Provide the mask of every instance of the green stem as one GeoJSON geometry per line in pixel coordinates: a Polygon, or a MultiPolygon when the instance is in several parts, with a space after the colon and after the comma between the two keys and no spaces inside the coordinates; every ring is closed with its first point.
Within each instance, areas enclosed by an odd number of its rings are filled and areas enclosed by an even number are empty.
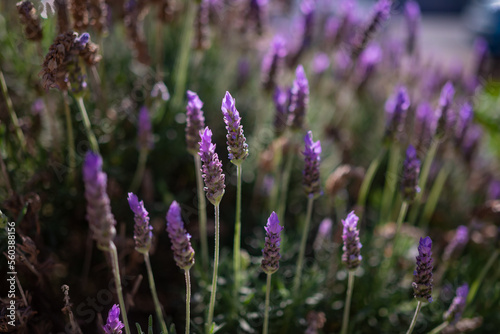
{"type": "Polygon", "coordinates": [[[491,269],[492,265],[495,263],[496,259],[500,254],[500,249],[496,249],[491,255],[488,261],[481,271],[478,277],[474,282],[471,287],[470,291],[467,298],[467,304],[471,304],[473,301],[482,282],[486,276],[487,272],[491,269]]]}
{"type": "MultiPolygon", "coordinates": [[[[190,330],[190,307],[191,289],[190,274],[189,269],[185,271],[186,291],[186,317],[185,334],[189,334],[190,330]]],[[[165,333],[169,334],[166,332],[165,332],[165,333]]]]}
{"type": "Polygon", "coordinates": [[[3,73],[0,69],[0,84],[4,99],[6,103],[7,107],[12,123],[14,126],[17,137],[22,149],[26,152],[26,141],[18,120],[17,116],[14,110],[12,102],[8,93],[8,90],[3,73]]]}
{"type": "Polygon", "coordinates": [[[203,189],[203,184],[201,168],[201,159],[198,154],[193,155],[195,163],[195,169],[197,185],[198,201],[199,226],[200,230],[200,238],[202,254],[202,265],[204,270],[208,270],[209,260],[208,250],[207,233],[207,225],[206,204],[205,193],[203,189]]]}
{"type": "Polygon", "coordinates": [[[149,151],[147,148],[142,148],[139,153],[139,159],[136,171],[134,175],[133,180],[130,187],[130,191],[132,192],[136,192],[139,187],[140,186],[143,179],[144,173],[146,166],[147,159],[149,151]]]}
{"type": "MultiPolygon", "coordinates": [[[[371,162],[368,168],[360,188],[357,204],[360,207],[364,207],[369,190],[377,170],[382,160],[386,153],[386,149],[384,147],[379,153],[375,159],[371,162]]],[[[361,222],[362,218],[360,215],[359,219],[361,222]]]]}
{"type": "Polygon", "coordinates": [[[399,143],[394,142],[391,147],[389,154],[389,163],[387,171],[385,176],[385,180],[386,180],[383,192],[382,203],[380,217],[380,221],[387,221],[390,217],[394,196],[398,178],[398,168],[400,157],[400,149],[399,143]]]}
{"type": "Polygon", "coordinates": [[[215,242],[214,263],[211,294],[209,307],[206,332],[208,334],[212,326],[216,296],[217,280],[218,273],[219,251],[219,203],[214,204],[215,216],[215,242]]]}
{"type": "Polygon", "coordinates": [[[312,213],[314,198],[309,196],[308,200],[306,218],[302,235],[299,253],[294,281],[293,289],[294,295],[296,295],[300,286],[301,282],[301,277],[304,258],[307,239],[312,213]]]}
{"type": "Polygon", "coordinates": [[[159,301],[156,290],[154,278],[149,256],[149,253],[144,253],[144,257],[146,265],[149,283],[150,288],[154,303],[155,307],[156,314],[161,326],[162,330],[163,333],[168,334],[168,332],[166,324],[164,320],[162,309],[162,306],[159,301]]]}
{"type": "Polygon", "coordinates": [[[432,142],[430,147],[427,153],[420,173],[418,185],[421,191],[417,193],[412,209],[410,212],[409,220],[412,225],[416,222],[420,207],[421,202],[427,181],[428,176],[430,171],[430,168],[440,142],[436,138],[432,142]]]}
{"type": "Polygon", "coordinates": [[[271,278],[272,274],[267,273],[266,293],[265,306],[264,317],[263,334],[267,334],[268,333],[269,315],[270,293],[271,287],[271,278]]]}
{"type": "Polygon", "coordinates": [[[293,134],[287,138],[289,138],[288,144],[289,148],[287,153],[288,153],[285,159],[285,165],[283,173],[281,179],[281,185],[279,203],[278,210],[277,214],[281,219],[283,225],[284,225],[285,219],[286,201],[287,199],[288,187],[291,174],[295,152],[295,143],[293,139],[293,134]]]}
{"type": "Polygon", "coordinates": [[[65,117],[66,124],[67,140],[69,160],[69,165],[71,172],[69,175],[73,177],[73,180],[75,175],[76,161],[75,145],[73,128],[71,115],[69,106],[68,97],[67,91],[63,91],[63,101],[65,117]]]}
{"type": "Polygon", "coordinates": [[[450,324],[448,323],[450,322],[446,321],[444,322],[440,325],[435,328],[430,332],[428,333],[431,334],[437,334],[439,333],[450,324]]]}
{"type": "Polygon", "coordinates": [[[156,82],[162,81],[163,79],[163,72],[162,68],[163,62],[163,23],[161,20],[157,19],[156,26],[156,60],[156,82]]]}
{"type": "Polygon", "coordinates": [[[234,242],[233,258],[234,276],[234,296],[236,304],[238,300],[238,294],[240,283],[241,257],[240,253],[241,235],[241,197],[242,179],[241,181],[242,173],[242,167],[241,163],[236,165],[237,169],[237,186],[236,209],[235,227],[234,242]]]}
{"type": "Polygon", "coordinates": [[[402,203],[398,217],[397,221],[397,225],[395,234],[394,239],[396,241],[401,227],[404,219],[406,215],[408,208],[408,203],[405,199],[402,203]]]}
{"type": "Polygon", "coordinates": [[[418,302],[415,313],[409,328],[406,334],[411,334],[416,324],[419,313],[422,306],[422,302],[420,301],[418,301],[418,302]]]}
{"type": "Polygon", "coordinates": [[[123,295],[120,275],[118,254],[116,247],[113,241],[110,242],[109,251],[111,256],[111,260],[113,269],[113,274],[115,281],[116,291],[119,301],[123,322],[125,326],[125,330],[126,334],[131,334],[127,317],[127,311],[124,300],[123,295]]]}
{"type": "Polygon", "coordinates": [[[85,128],[87,137],[90,143],[90,147],[95,153],[99,153],[99,148],[97,140],[91,128],[91,125],[82,97],[78,97],[77,102],[82,118],[85,128]]]}
{"type": "Polygon", "coordinates": [[[354,281],[354,271],[349,270],[348,275],[348,285],[347,292],[346,301],[344,309],[343,320],[341,332],[341,334],[346,334],[348,329],[349,321],[350,306],[351,304],[352,296],[354,281]]]}
{"type": "Polygon", "coordinates": [[[433,214],[437,205],[441,193],[447,178],[451,171],[451,164],[447,164],[441,168],[432,187],[427,200],[424,207],[423,213],[421,217],[419,222],[419,226],[424,230],[427,228],[429,221],[433,214]]]}

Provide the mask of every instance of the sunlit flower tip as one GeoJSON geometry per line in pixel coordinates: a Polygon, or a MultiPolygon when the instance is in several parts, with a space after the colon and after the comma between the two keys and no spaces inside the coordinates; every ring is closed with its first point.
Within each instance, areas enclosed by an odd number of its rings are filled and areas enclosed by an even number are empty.
{"type": "Polygon", "coordinates": [[[152,126],[150,114],[148,109],[144,106],[139,110],[138,123],[138,148],[141,150],[149,150],[153,149],[154,145],[154,137],[152,131],[152,126]]]}
{"type": "Polygon", "coordinates": [[[292,129],[299,130],[303,128],[308,105],[309,99],[309,86],[308,82],[303,66],[299,65],[296,70],[296,78],[293,83],[291,91],[291,94],[289,110],[289,117],[288,122],[292,129]]]}
{"type": "Polygon", "coordinates": [[[165,102],[169,100],[170,98],[170,94],[167,87],[164,82],[160,81],[154,84],[152,91],[151,89],[151,97],[155,98],[159,98],[165,102]]]}
{"type": "Polygon", "coordinates": [[[359,237],[359,231],[357,225],[359,218],[355,215],[354,210],[348,214],[345,220],[342,220],[343,228],[343,233],[342,237],[343,241],[343,249],[342,262],[346,265],[349,270],[354,270],[360,265],[362,258],[360,251],[362,247],[359,237]]]}
{"type": "Polygon", "coordinates": [[[107,334],[122,334],[122,330],[125,326],[124,325],[120,320],[120,309],[118,305],[119,304],[115,304],[109,311],[107,320],[106,325],[103,326],[104,333],[107,334]]]}
{"type": "Polygon", "coordinates": [[[408,201],[412,201],[420,190],[418,186],[418,178],[420,171],[420,161],[417,157],[417,153],[415,149],[412,145],[409,145],[406,152],[406,157],[403,166],[402,176],[401,183],[401,190],[403,198],[408,201]]]}
{"type": "Polygon", "coordinates": [[[207,127],[202,131],[200,131],[201,140],[200,145],[200,150],[199,154],[203,163],[202,170],[202,174],[205,184],[204,190],[206,191],[207,199],[214,205],[218,205],[225,191],[225,176],[222,172],[222,164],[218,158],[218,156],[215,152],[215,146],[212,142],[212,131],[207,127]]]}
{"type": "Polygon", "coordinates": [[[266,274],[271,274],[275,272],[279,269],[279,259],[281,258],[280,251],[281,235],[281,231],[285,228],[279,224],[278,217],[276,213],[272,212],[269,218],[265,227],[266,232],[265,243],[264,249],[262,251],[263,257],[261,267],[266,274]]]}
{"type": "Polygon", "coordinates": [[[196,260],[194,258],[195,254],[190,242],[191,237],[186,231],[181,216],[181,209],[179,205],[176,201],[173,201],[167,213],[166,219],[167,221],[167,231],[172,244],[171,248],[174,254],[174,259],[177,265],[182,269],[189,270],[196,260]]]}
{"type": "Polygon", "coordinates": [[[454,87],[452,83],[448,81],[443,87],[440,96],[439,101],[439,105],[442,107],[449,106],[452,102],[455,92],[455,91],[454,87]]]}
{"type": "Polygon", "coordinates": [[[433,262],[431,249],[432,245],[432,241],[430,237],[426,237],[424,238],[420,238],[418,249],[418,255],[416,258],[416,269],[414,272],[414,281],[412,285],[414,291],[414,295],[417,300],[423,302],[432,302],[433,300],[431,294],[432,294],[433,280],[433,276],[432,272],[433,266],[432,264],[433,262]]]}
{"type": "Polygon", "coordinates": [[[107,178],[106,174],[102,170],[102,160],[101,156],[90,151],[86,156],[83,166],[83,179],[85,186],[85,197],[87,201],[87,212],[86,216],[93,237],[97,242],[98,247],[103,250],[108,250],[111,241],[114,239],[116,232],[115,226],[116,222],[111,212],[110,201],[106,192],[107,178]]]}
{"type": "Polygon", "coordinates": [[[460,319],[465,308],[469,291],[469,287],[467,283],[457,288],[456,294],[448,310],[443,315],[444,320],[449,322],[454,325],[460,319]]]}
{"type": "Polygon", "coordinates": [[[193,155],[198,153],[199,149],[200,135],[200,131],[202,131],[205,126],[205,120],[204,115],[202,109],[203,103],[195,92],[188,90],[186,94],[188,101],[186,108],[186,142],[187,150],[193,155]]]}
{"type": "Polygon", "coordinates": [[[309,131],[304,139],[305,145],[305,150],[303,151],[304,159],[303,182],[304,189],[307,195],[314,197],[321,194],[320,185],[320,169],[319,171],[320,163],[321,145],[320,141],[314,142],[312,138],[312,131],[309,131]]]}
{"type": "Polygon", "coordinates": [[[153,235],[152,232],[153,227],[150,224],[150,219],[147,210],[145,209],[143,201],[139,201],[137,196],[131,192],[128,195],[128,202],[131,209],[134,213],[134,218],[135,222],[134,227],[134,231],[135,249],[139,252],[144,254],[149,252],[153,235]]]}
{"type": "Polygon", "coordinates": [[[227,132],[227,147],[229,154],[229,158],[233,164],[239,165],[245,160],[248,155],[248,144],[246,143],[246,139],[243,132],[243,127],[241,124],[241,118],[238,111],[235,106],[235,100],[228,91],[222,101],[221,109],[223,114],[224,121],[226,125],[227,132]]]}

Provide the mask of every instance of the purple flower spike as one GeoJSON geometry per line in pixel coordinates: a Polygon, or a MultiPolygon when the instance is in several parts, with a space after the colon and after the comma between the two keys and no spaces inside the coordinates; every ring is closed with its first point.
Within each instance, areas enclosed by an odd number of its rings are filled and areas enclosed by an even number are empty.
{"type": "Polygon", "coordinates": [[[122,334],[122,330],[125,326],[124,325],[120,320],[119,315],[120,317],[120,309],[118,305],[119,304],[115,304],[111,309],[108,314],[108,316],[107,321],[105,326],[103,326],[103,329],[106,334],[122,334]]]}
{"type": "Polygon", "coordinates": [[[416,258],[416,269],[414,272],[414,281],[412,284],[414,291],[414,295],[417,300],[423,302],[432,302],[433,300],[431,295],[432,293],[432,288],[433,276],[432,271],[433,267],[432,264],[433,262],[431,249],[432,245],[432,241],[430,237],[426,237],[424,238],[420,238],[418,249],[418,255],[416,258]]]}
{"type": "Polygon", "coordinates": [[[214,205],[218,205],[220,202],[225,191],[225,176],[222,172],[222,165],[215,150],[216,145],[212,143],[212,131],[207,127],[202,131],[200,131],[201,138],[199,155],[203,163],[202,170],[202,174],[205,184],[204,190],[206,191],[207,199],[214,205]]]}
{"type": "Polygon", "coordinates": [[[319,169],[320,163],[321,145],[320,141],[313,142],[313,136],[310,130],[304,138],[305,145],[305,149],[303,153],[304,157],[304,162],[303,181],[304,189],[306,193],[309,197],[315,197],[321,194],[320,185],[320,173],[319,169]]]}
{"type": "Polygon", "coordinates": [[[417,147],[419,151],[424,148],[428,146],[432,138],[433,134],[431,128],[433,117],[433,111],[431,105],[427,102],[423,102],[418,105],[416,112],[414,126],[414,135],[418,143],[417,147]]]}
{"type": "Polygon", "coordinates": [[[296,70],[296,78],[294,82],[291,90],[291,94],[289,112],[288,124],[295,130],[300,130],[304,127],[304,123],[309,101],[309,85],[305,73],[303,66],[299,65],[296,70]]]}
{"type": "Polygon", "coordinates": [[[194,155],[198,153],[199,149],[200,133],[203,129],[205,125],[205,120],[202,109],[203,103],[195,92],[188,90],[187,95],[188,101],[186,109],[187,110],[186,117],[187,115],[186,130],[186,143],[187,149],[190,153],[194,155]]]}
{"type": "Polygon", "coordinates": [[[461,225],[457,229],[454,237],[444,250],[443,261],[448,261],[455,255],[464,248],[467,243],[469,239],[469,232],[466,226],[461,225]]]}
{"type": "Polygon", "coordinates": [[[412,201],[420,190],[418,186],[418,178],[420,171],[420,161],[417,157],[417,153],[415,149],[412,145],[409,145],[406,152],[406,158],[403,165],[403,169],[401,183],[401,189],[402,195],[404,200],[408,201],[412,201]]]}
{"type": "Polygon", "coordinates": [[[474,155],[476,151],[482,136],[482,129],[479,125],[471,124],[466,134],[462,143],[461,149],[463,157],[466,163],[470,165],[473,160],[474,155]]]}
{"type": "Polygon", "coordinates": [[[403,130],[404,122],[406,114],[405,111],[410,107],[410,101],[406,87],[401,85],[401,86],[396,87],[395,93],[388,99],[385,105],[386,115],[386,138],[393,139],[403,130]]]}
{"type": "Polygon", "coordinates": [[[439,106],[435,114],[436,125],[435,128],[437,138],[442,138],[445,134],[449,125],[448,119],[449,117],[450,109],[455,91],[452,82],[448,82],[443,86],[439,100],[439,106]]]}
{"type": "Polygon", "coordinates": [[[327,245],[329,240],[331,239],[333,222],[330,218],[325,218],[320,224],[315,240],[313,244],[313,249],[317,252],[319,251],[327,245]]]}
{"type": "Polygon", "coordinates": [[[404,14],[408,30],[407,50],[409,54],[412,54],[415,48],[416,39],[421,18],[421,14],[420,7],[416,1],[411,0],[405,3],[404,14]]]}
{"type": "Polygon", "coordinates": [[[469,287],[467,283],[466,283],[458,288],[457,287],[456,296],[453,300],[448,310],[444,313],[443,318],[445,321],[449,321],[451,324],[455,324],[460,319],[465,308],[469,291],[469,287]]]}
{"type": "Polygon", "coordinates": [[[455,143],[459,148],[465,137],[467,130],[471,123],[473,118],[473,112],[472,105],[467,102],[461,108],[459,113],[457,122],[455,128],[455,143]]]}
{"type": "Polygon", "coordinates": [[[222,105],[221,108],[228,133],[226,137],[228,146],[229,158],[233,164],[240,165],[245,160],[248,155],[248,144],[246,144],[246,139],[243,132],[243,128],[241,124],[241,118],[238,111],[235,106],[235,100],[228,91],[222,101],[222,105]]]}
{"type": "Polygon", "coordinates": [[[139,201],[137,196],[131,192],[128,195],[128,201],[129,205],[135,216],[134,219],[135,220],[134,231],[135,249],[139,252],[145,254],[149,252],[151,246],[152,236],[153,236],[152,231],[153,228],[150,224],[150,219],[144,205],[143,201],[139,201]]]}
{"type": "Polygon", "coordinates": [[[488,197],[486,197],[490,200],[495,200],[500,199],[500,180],[494,179],[492,179],[490,184],[488,188],[488,197]]]}
{"type": "Polygon", "coordinates": [[[323,73],[327,70],[330,65],[330,61],[328,55],[322,52],[318,52],[314,57],[312,63],[312,68],[314,73],[318,75],[322,74],[323,73]]]}
{"type": "Polygon", "coordinates": [[[153,138],[151,119],[147,108],[143,106],[140,110],[139,114],[138,123],[138,146],[140,150],[149,150],[153,149],[154,145],[154,136],[153,138]]]}
{"type": "Polygon", "coordinates": [[[280,248],[281,238],[280,234],[284,227],[279,225],[278,217],[276,213],[272,212],[268,220],[265,228],[266,232],[265,243],[264,249],[262,250],[263,258],[261,263],[261,267],[265,273],[272,274],[276,272],[279,268],[279,261],[281,257],[280,252],[280,248]]]}
{"type": "Polygon", "coordinates": [[[366,48],[361,54],[359,60],[358,65],[356,68],[357,81],[361,84],[365,82],[375,70],[377,64],[379,64],[382,60],[382,50],[380,46],[376,43],[370,43],[366,48]]]}
{"type": "Polygon", "coordinates": [[[487,63],[489,50],[488,49],[488,43],[484,38],[480,37],[478,37],[474,42],[475,65],[475,76],[477,77],[485,73],[487,63]]]}
{"type": "Polygon", "coordinates": [[[195,262],[194,258],[195,254],[190,242],[191,235],[186,232],[181,216],[181,210],[179,204],[175,201],[173,201],[167,213],[166,219],[167,221],[167,225],[166,229],[172,244],[171,248],[174,254],[174,260],[179,267],[184,270],[189,270],[195,262]]]}
{"type": "Polygon", "coordinates": [[[275,106],[275,111],[276,111],[273,124],[274,128],[276,134],[279,135],[283,134],[286,128],[287,124],[288,115],[290,100],[290,90],[285,88],[276,87],[273,97],[273,101],[275,106]]]}
{"type": "Polygon", "coordinates": [[[283,64],[285,58],[287,54],[286,43],[285,39],[280,35],[276,35],[272,42],[271,48],[264,58],[262,64],[261,71],[262,83],[265,90],[270,91],[276,86],[276,78],[279,74],[281,68],[283,64]]]}
{"type": "Polygon", "coordinates": [[[359,218],[355,215],[354,210],[348,214],[345,220],[342,220],[343,228],[343,233],[342,238],[344,243],[343,248],[342,262],[346,265],[348,269],[352,271],[356,269],[360,265],[362,258],[360,251],[362,247],[359,237],[359,231],[357,225],[359,218]]]}
{"type": "Polygon", "coordinates": [[[116,222],[111,212],[110,201],[106,192],[107,176],[102,170],[102,160],[101,156],[90,151],[86,156],[83,167],[83,178],[85,186],[85,197],[87,201],[87,215],[86,215],[93,238],[97,241],[97,246],[102,250],[107,251],[116,234],[115,226],[116,222]]]}

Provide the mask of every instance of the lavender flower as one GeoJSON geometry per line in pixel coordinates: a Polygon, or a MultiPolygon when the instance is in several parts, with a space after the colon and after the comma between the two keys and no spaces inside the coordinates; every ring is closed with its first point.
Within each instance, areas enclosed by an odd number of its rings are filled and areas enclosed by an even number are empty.
{"type": "Polygon", "coordinates": [[[455,143],[459,148],[462,143],[465,137],[467,130],[471,123],[473,118],[473,112],[472,105],[467,102],[461,108],[459,113],[457,122],[455,128],[455,143]]]}
{"type": "Polygon", "coordinates": [[[306,193],[309,197],[314,197],[318,196],[321,192],[320,187],[320,174],[319,167],[320,163],[321,145],[320,141],[313,142],[312,132],[310,130],[304,138],[305,145],[305,149],[303,153],[304,157],[303,185],[306,193]]]}
{"type": "Polygon", "coordinates": [[[238,165],[244,161],[248,155],[248,144],[246,144],[246,139],[243,133],[243,128],[241,124],[241,118],[238,111],[235,106],[235,100],[228,91],[222,101],[222,105],[221,108],[228,133],[226,137],[228,146],[229,158],[233,164],[238,165]]]}
{"type": "Polygon", "coordinates": [[[205,120],[202,109],[203,103],[195,92],[188,90],[187,93],[188,103],[186,107],[187,112],[186,133],[186,143],[187,149],[190,153],[194,155],[198,153],[199,149],[200,133],[203,129],[205,125],[205,120]]]}
{"type": "Polygon", "coordinates": [[[382,50],[380,46],[376,43],[370,43],[366,48],[361,54],[360,57],[356,71],[357,80],[360,85],[366,82],[366,81],[374,71],[377,64],[379,64],[382,60],[382,50]]]}
{"type": "Polygon", "coordinates": [[[247,14],[247,24],[254,27],[258,35],[262,34],[264,29],[267,10],[268,0],[250,0],[250,5],[247,14]]]}
{"type": "Polygon", "coordinates": [[[152,236],[153,236],[152,231],[153,228],[150,224],[150,219],[144,205],[143,201],[139,201],[137,196],[131,192],[128,193],[128,202],[131,209],[135,213],[134,221],[135,219],[134,230],[135,249],[139,252],[145,254],[149,252],[151,246],[152,236]]]}
{"type": "Polygon", "coordinates": [[[471,123],[462,143],[461,149],[463,157],[466,163],[470,165],[473,159],[473,157],[479,144],[482,134],[482,130],[480,126],[471,123]]]}
{"type": "Polygon", "coordinates": [[[150,96],[154,98],[158,98],[165,102],[169,100],[170,98],[170,94],[166,85],[162,81],[158,81],[160,82],[155,83],[151,92],[150,96]]]}
{"type": "Polygon", "coordinates": [[[435,126],[436,136],[441,139],[445,134],[449,126],[449,121],[448,121],[450,110],[451,105],[455,91],[452,82],[448,82],[443,86],[439,100],[439,106],[435,114],[435,118],[436,122],[435,126]]]}
{"type": "Polygon", "coordinates": [[[314,31],[315,1],[311,0],[302,0],[300,7],[303,17],[298,28],[298,36],[302,36],[302,40],[300,45],[294,54],[289,56],[288,63],[289,67],[295,67],[304,51],[311,45],[314,31]]]}
{"type": "Polygon", "coordinates": [[[490,200],[493,200],[500,199],[500,180],[496,179],[492,179],[488,188],[488,197],[486,197],[490,200]]]}
{"type": "Polygon", "coordinates": [[[154,145],[154,139],[152,131],[152,127],[151,120],[148,109],[144,105],[140,110],[138,120],[138,148],[141,150],[149,150],[153,149],[154,145]]]}
{"type": "Polygon", "coordinates": [[[402,195],[404,200],[408,201],[412,201],[420,190],[418,186],[418,178],[420,170],[420,161],[417,157],[417,153],[415,149],[412,145],[409,145],[406,152],[406,158],[403,164],[403,169],[401,183],[401,189],[402,195]]]}
{"type": "Polygon", "coordinates": [[[414,291],[414,295],[417,300],[421,302],[432,302],[433,300],[431,295],[432,291],[432,285],[433,279],[432,268],[433,270],[432,262],[433,262],[431,249],[432,245],[432,241],[430,237],[426,237],[424,238],[420,238],[418,249],[419,254],[416,258],[416,269],[414,272],[414,281],[412,284],[414,291]]]}
{"type": "Polygon", "coordinates": [[[284,227],[279,225],[278,215],[273,211],[268,219],[267,224],[265,228],[266,232],[265,243],[264,249],[262,251],[263,257],[261,267],[265,273],[272,274],[276,272],[279,268],[279,259],[281,258],[280,251],[281,236],[280,235],[284,227]]]}
{"type": "Polygon", "coordinates": [[[451,324],[455,324],[460,319],[465,308],[469,291],[469,287],[467,283],[466,283],[458,288],[457,287],[456,296],[453,300],[448,310],[444,313],[443,317],[445,321],[449,321],[451,324]]]}
{"type": "Polygon", "coordinates": [[[116,222],[111,212],[110,201],[106,191],[107,175],[102,170],[102,160],[101,156],[90,151],[86,156],[83,167],[83,178],[85,186],[85,197],[87,201],[87,213],[86,217],[93,237],[97,242],[98,247],[103,250],[108,250],[110,245],[116,234],[115,226],[116,222]]]}
{"type": "Polygon", "coordinates": [[[288,123],[294,130],[300,130],[303,128],[309,100],[309,88],[308,81],[305,74],[303,66],[299,65],[296,70],[296,79],[294,80],[291,92],[288,123]]]}
{"type": "Polygon", "coordinates": [[[167,231],[172,244],[171,248],[174,254],[174,259],[177,265],[182,269],[189,270],[195,262],[194,256],[195,254],[190,242],[191,236],[186,231],[181,216],[181,210],[179,204],[175,201],[173,201],[169,209],[166,217],[167,223],[167,231]]]}
{"type": "Polygon", "coordinates": [[[488,57],[489,50],[488,49],[488,43],[484,38],[480,37],[475,40],[474,44],[475,64],[475,73],[476,77],[478,77],[484,73],[486,69],[486,65],[488,57]]]}
{"type": "Polygon", "coordinates": [[[36,9],[35,8],[31,1],[23,1],[16,4],[16,5],[21,23],[24,27],[24,32],[25,36],[28,40],[35,41],[41,41],[43,37],[43,33],[39,18],[38,18],[36,9]]]}
{"type": "Polygon", "coordinates": [[[360,264],[362,257],[360,254],[360,250],[362,247],[359,237],[359,231],[357,225],[359,218],[354,214],[354,210],[348,214],[345,220],[342,220],[343,228],[343,234],[342,238],[344,243],[343,248],[342,262],[346,265],[349,270],[355,270],[360,264]]]}
{"type": "Polygon", "coordinates": [[[465,247],[469,239],[469,232],[466,226],[461,225],[457,229],[454,237],[444,250],[443,261],[449,261],[452,257],[452,256],[465,247]]]}
{"type": "Polygon", "coordinates": [[[386,115],[386,124],[385,137],[388,139],[394,139],[403,129],[405,117],[405,111],[409,108],[410,104],[410,100],[407,91],[406,87],[401,85],[401,86],[396,87],[395,92],[387,101],[385,105],[386,115]]]}
{"type": "Polygon", "coordinates": [[[315,240],[313,244],[313,249],[317,252],[321,251],[321,249],[326,246],[328,242],[331,238],[333,222],[330,218],[325,218],[320,224],[315,240]]]}
{"type": "Polygon", "coordinates": [[[418,105],[415,116],[414,127],[414,135],[417,143],[417,150],[419,151],[425,148],[429,145],[433,135],[431,132],[431,128],[433,117],[433,112],[431,106],[428,102],[423,102],[418,105]]]}
{"type": "Polygon", "coordinates": [[[408,30],[407,50],[409,54],[412,54],[415,48],[415,46],[418,29],[420,23],[421,17],[420,7],[416,1],[411,0],[406,2],[404,10],[404,14],[408,30]]]}
{"type": "Polygon", "coordinates": [[[284,38],[280,35],[276,35],[273,40],[271,47],[269,51],[265,56],[262,63],[261,70],[261,79],[264,89],[268,91],[272,90],[276,85],[276,78],[281,68],[283,61],[287,54],[286,43],[284,38]]]}
{"type": "Polygon", "coordinates": [[[273,124],[274,128],[276,134],[279,135],[283,134],[286,128],[287,124],[288,115],[290,100],[290,89],[283,88],[279,87],[276,87],[273,97],[273,101],[275,106],[275,115],[273,124]]]}
{"type": "Polygon", "coordinates": [[[316,53],[313,59],[312,63],[312,67],[313,71],[316,75],[320,75],[325,72],[328,68],[330,64],[330,61],[328,55],[322,52],[318,52],[320,53],[316,53]]]}
{"type": "Polygon", "coordinates": [[[202,131],[200,131],[201,138],[199,155],[203,163],[202,170],[202,177],[204,178],[206,195],[209,201],[214,205],[218,205],[220,202],[225,191],[225,176],[222,172],[222,165],[215,150],[216,145],[212,143],[212,131],[207,127],[202,131]]]}
{"type": "Polygon", "coordinates": [[[106,325],[102,327],[105,333],[108,334],[122,334],[122,330],[125,326],[124,325],[120,320],[119,315],[120,317],[120,309],[118,305],[119,304],[114,304],[110,311],[109,311],[107,320],[106,325]]]}

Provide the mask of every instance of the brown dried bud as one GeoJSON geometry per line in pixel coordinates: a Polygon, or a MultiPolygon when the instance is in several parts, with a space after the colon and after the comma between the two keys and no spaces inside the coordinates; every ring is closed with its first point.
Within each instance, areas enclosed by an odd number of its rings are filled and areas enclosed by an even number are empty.
{"type": "Polygon", "coordinates": [[[209,27],[209,5],[207,0],[202,0],[198,7],[198,9],[195,20],[194,25],[195,23],[195,29],[194,48],[197,50],[206,50],[210,48],[209,27]]]}
{"type": "Polygon", "coordinates": [[[142,0],[134,1],[136,0],[129,0],[125,6],[125,13],[124,22],[128,39],[135,52],[135,56],[138,61],[146,65],[149,65],[151,61],[143,31],[142,23],[144,16],[146,13],[146,3],[142,0]]]}
{"type": "Polygon", "coordinates": [[[352,179],[362,180],[364,176],[365,172],[362,167],[355,167],[348,165],[340,165],[328,178],[326,182],[325,190],[327,194],[333,197],[342,189],[346,188],[349,181],[352,179]]]}
{"type": "Polygon", "coordinates": [[[89,14],[88,10],[89,0],[70,0],[70,9],[74,22],[73,26],[75,30],[81,32],[87,29],[89,22],[89,14]]]}
{"type": "Polygon", "coordinates": [[[70,30],[70,22],[68,8],[68,0],[55,0],[56,9],[57,13],[58,31],[59,35],[65,33],[70,30]]]}
{"type": "Polygon", "coordinates": [[[76,35],[74,32],[70,31],[57,37],[50,47],[42,66],[42,71],[38,74],[42,76],[42,85],[44,89],[55,88],[62,90],[67,90],[69,86],[68,75],[67,61],[71,53],[76,35]]]}
{"type": "Polygon", "coordinates": [[[26,39],[33,41],[40,41],[43,36],[42,30],[39,19],[37,15],[36,10],[33,5],[30,1],[23,1],[16,4],[18,10],[19,16],[21,23],[24,27],[24,31],[26,39]]]}
{"type": "Polygon", "coordinates": [[[90,0],[88,9],[89,15],[89,25],[95,28],[97,32],[101,34],[107,31],[107,18],[108,8],[104,0],[90,0]]]}
{"type": "Polygon", "coordinates": [[[86,45],[84,50],[80,54],[87,65],[92,66],[97,64],[102,58],[102,56],[98,53],[99,49],[98,45],[94,43],[89,41],[86,45]]]}
{"type": "Polygon", "coordinates": [[[326,321],[325,313],[321,312],[309,311],[306,317],[306,318],[308,325],[307,330],[306,328],[305,334],[317,334],[319,329],[323,328],[326,321]]]}

